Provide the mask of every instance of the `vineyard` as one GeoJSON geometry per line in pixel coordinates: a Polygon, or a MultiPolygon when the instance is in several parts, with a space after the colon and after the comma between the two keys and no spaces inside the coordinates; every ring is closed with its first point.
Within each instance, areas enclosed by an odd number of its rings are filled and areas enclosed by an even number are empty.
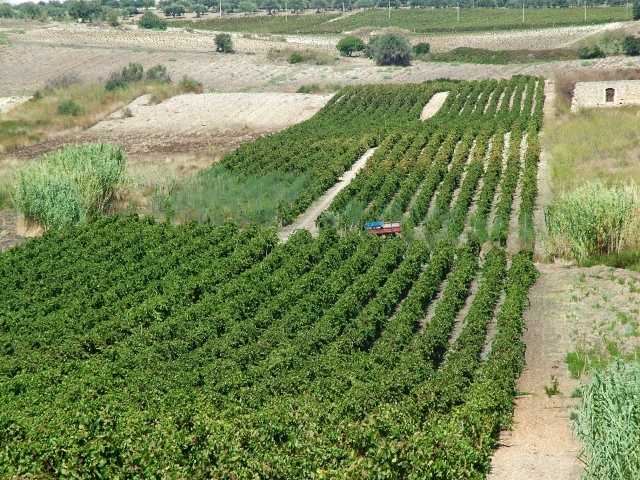
{"type": "Polygon", "coordinates": [[[257,33],[286,34],[339,34],[356,30],[365,27],[381,28],[391,26],[406,29],[413,33],[429,34],[459,32],[477,32],[501,30],[539,29],[553,27],[593,25],[630,20],[629,11],[622,6],[587,8],[586,17],[582,8],[527,8],[523,20],[522,11],[518,8],[461,8],[459,14],[457,8],[392,9],[390,16],[386,8],[369,9],[355,13],[343,19],[336,15],[283,15],[263,16],[244,18],[230,18],[199,20],[194,23],[190,20],[180,20],[171,23],[181,26],[194,26],[199,29],[257,33]]]}
{"type": "Polygon", "coordinates": [[[516,377],[523,368],[525,346],[521,341],[528,290],[538,277],[531,256],[544,79],[518,76],[510,80],[389,86],[345,87],[313,119],[244,147],[223,159],[222,168],[240,178],[292,175],[308,179],[304,187],[278,206],[281,224],[292,219],[330,186],[368,148],[377,148],[365,167],[328,208],[338,227],[321,229],[318,239],[301,229],[281,244],[274,228],[228,222],[188,222],[177,226],[137,216],[95,216],[80,226],[48,232],[0,256],[0,438],[1,476],[73,476],[81,478],[485,478],[498,431],[511,422],[516,377]],[[401,218],[405,237],[386,239],[361,233],[363,221],[401,218]],[[439,91],[450,91],[445,103],[435,117],[420,123],[421,108],[439,91]]]}

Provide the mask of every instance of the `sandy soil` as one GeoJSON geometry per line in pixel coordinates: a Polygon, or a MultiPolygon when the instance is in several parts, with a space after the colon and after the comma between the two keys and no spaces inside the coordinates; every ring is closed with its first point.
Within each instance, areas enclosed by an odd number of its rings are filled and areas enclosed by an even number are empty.
{"type": "Polygon", "coordinates": [[[313,236],[317,236],[319,232],[316,224],[316,220],[321,213],[328,208],[337,194],[349,184],[360,170],[365,166],[367,161],[375,152],[375,148],[370,148],[352,165],[351,169],[344,173],[341,179],[322,196],[311,205],[304,214],[303,214],[290,225],[279,230],[279,236],[282,241],[286,241],[296,229],[309,229],[313,236]]]}
{"type": "MultiPolygon", "coordinates": [[[[420,82],[440,78],[465,79],[506,78],[515,74],[550,75],[558,68],[586,68],[583,61],[527,65],[465,65],[417,62],[406,68],[376,67],[372,61],[361,58],[340,58],[329,65],[291,64],[266,60],[266,52],[271,49],[294,48],[321,50],[337,55],[333,49],[338,37],[318,37],[286,36],[286,42],[277,42],[268,37],[236,35],[234,39],[237,54],[229,55],[214,53],[212,32],[188,32],[176,29],[165,32],[143,31],[74,25],[23,23],[26,34],[8,33],[11,43],[0,46],[0,95],[30,94],[60,74],[73,72],[88,80],[104,79],[112,72],[131,62],[139,62],[146,68],[159,64],[165,65],[175,80],[188,75],[203,83],[206,90],[227,92],[250,91],[256,92],[267,91],[293,92],[302,85],[312,83],[343,84],[420,82]]],[[[413,41],[429,41],[434,51],[466,46],[482,45],[486,48],[547,48],[573,42],[608,27],[597,26],[525,32],[502,32],[493,34],[417,37],[413,41]]],[[[589,68],[607,68],[626,65],[629,61],[625,56],[588,61],[589,68]]]]}
{"type": "Polygon", "coordinates": [[[18,231],[18,216],[16,212],[12,210],[7,210],[0,213],[0,252],[3,252],[16,245],[26,241],[26,236],[20,235],[18,231]]]}
{"type": "Polygon", "coordinates": [[[422,121],[429,119],[437,113],[444,103],[450,92],[439,92],[434,95],[424,107],[420,117],[422,121]]]}
{"type": "Polygon", "coordinates": [[[13,96],[11,97],[0,97],[0,113],[6,113],[12,108],[16,106],[29,100],[30,97],[26,96],[13,96]]]}
{"type": "Polygon", "coordinates": [[[527,346],[525,369],[515,385],[521,394],[516,401],[513,430],[500,434],[500,446],[492,460],[492,472],[488,480],[580,480],[583,470],[578,455],[581,447],[572,434],[572,423],[569,417],[572,406],[579,401],[570,397],[580,380],[571,379],[564,357],[573,350],[605,352],[605,343],[611,341],[624,354],[632,353],[640,343],[638,328],[638,311],[640,296],[635,287],[640,280],[640,275],[631,271],[600,266],[589,268],[579,268],[564,264],[537,264],[542,275],[530,293],[531,307],[525,314],[527,328],[523,338],[527,346]],[[557,378],[560,394],[548,398],[543,387],[551,385],[551,374],[557,378]]]}

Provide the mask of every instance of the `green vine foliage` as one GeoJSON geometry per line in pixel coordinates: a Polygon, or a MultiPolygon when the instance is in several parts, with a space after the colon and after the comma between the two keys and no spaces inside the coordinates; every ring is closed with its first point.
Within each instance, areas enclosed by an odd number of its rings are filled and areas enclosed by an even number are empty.
{"type": "Polygon", "coordinates": [[[478,479],[487,474],[498,431],[511,423],[516,377],[523,369],[525,345],[521,341],[528,290],[537,277],[531,253],[540,129],[544,96],[543,78],[515,77],[510,80],[344,88],[312,120],[239,148],[222,163],[240,176],[271,172],[315,172],[297,199],[280,207],[284,224],[325,191],[366,148],[378,146],[366,166],[329,207],[339,228],[322,227],[318,239],[302,229],[281,244],[274,228],[190,222],[177,226],[135,216],[94,216],[78,226],[52,230],[0,256],[0,476],[51,478],[266,478],[478,479]],[[361,232],[363,220],[402,219],[406,233],[421,232],[412,243],[403,238],[383,239],[361,232]],[[450,92],[440,111],[428,121],[419,121],[420,113],[434,92],[450,92]],[[509,257],[502,244],[518,231],[523,249],[509,257]],[[381,120],[362,121],[386,115],[393,128],[381,120]]]}

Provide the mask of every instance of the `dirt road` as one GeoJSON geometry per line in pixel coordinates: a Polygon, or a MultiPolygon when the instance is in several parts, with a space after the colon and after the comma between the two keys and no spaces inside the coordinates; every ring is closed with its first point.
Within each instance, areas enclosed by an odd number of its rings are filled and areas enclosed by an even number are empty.
{"type": "Polygon", "coordinates": [[[297,219],[290,225],[279,230],[279,236],[282,241],[286,241],[296,229],[307,229],[311,231],[312,235],[318,236],[318,229],[316,225],[316,220],[321,213],[328,208],[337,194],[349,184],[360,170],[365,166],[367,161],[375,151],[375,147],[366,151],[353,165],[350,170],[344,173],[341,180],[328,190],[323,196],[318,199],[297,219]]]}

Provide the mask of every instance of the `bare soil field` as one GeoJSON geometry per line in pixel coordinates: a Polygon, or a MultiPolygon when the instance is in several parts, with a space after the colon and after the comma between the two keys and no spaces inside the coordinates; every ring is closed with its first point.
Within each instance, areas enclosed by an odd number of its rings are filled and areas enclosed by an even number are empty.
{"type": "MultiPolygon", "coordinates": [[[[579,61],[541,64],[497,65],[467,65],[427,62],[416,62],[408,68],[377,67],[371,60],[360,58],[341,58],[328,65],[297,64],[269,61],[265,57],[270,49],[294,48],[333,51],[337,38],[288,36],[284,42],[235,35],[234,43],[237,53],[233,55],[214,53],[213,32],[188,32],[176,29],[164,32],[113,29],[79,25],[55,26],[27,23],[24,34],[9,33],[10,44],[0,46],[0,95],[27,95],[44,86],[48,80],[64,73],[74,72],[86,80],[100,80],[131,62],[140,62],[145,68],[164,63],[175,80],[188,75],[203,83],[206,90],[227,92],[250,91],[256,92],[269,91],[291,92],[308,83],[342,84],[419,82],[440,78],[465,79],[506,78],[516,74],[526,74],[550,76],[555,69],[594,68],[609,68],[628,65],[629,58],[613,57],[585,62],[579,61]]],[[[430,41],[433,51],[466,46],[481,46],[485,48],[549,48],[563,46],[610,27],[597,26],[520,32],[500,32],[495,34],[415,37],[415,41],[430,41]]]]}
{"type": "Polygon", "coordinates": [[[10,97],[0,97],[0,113],[3,113],[18,105],[27,101],[31,97],[23,96],[14,96],[10,97]]]}

